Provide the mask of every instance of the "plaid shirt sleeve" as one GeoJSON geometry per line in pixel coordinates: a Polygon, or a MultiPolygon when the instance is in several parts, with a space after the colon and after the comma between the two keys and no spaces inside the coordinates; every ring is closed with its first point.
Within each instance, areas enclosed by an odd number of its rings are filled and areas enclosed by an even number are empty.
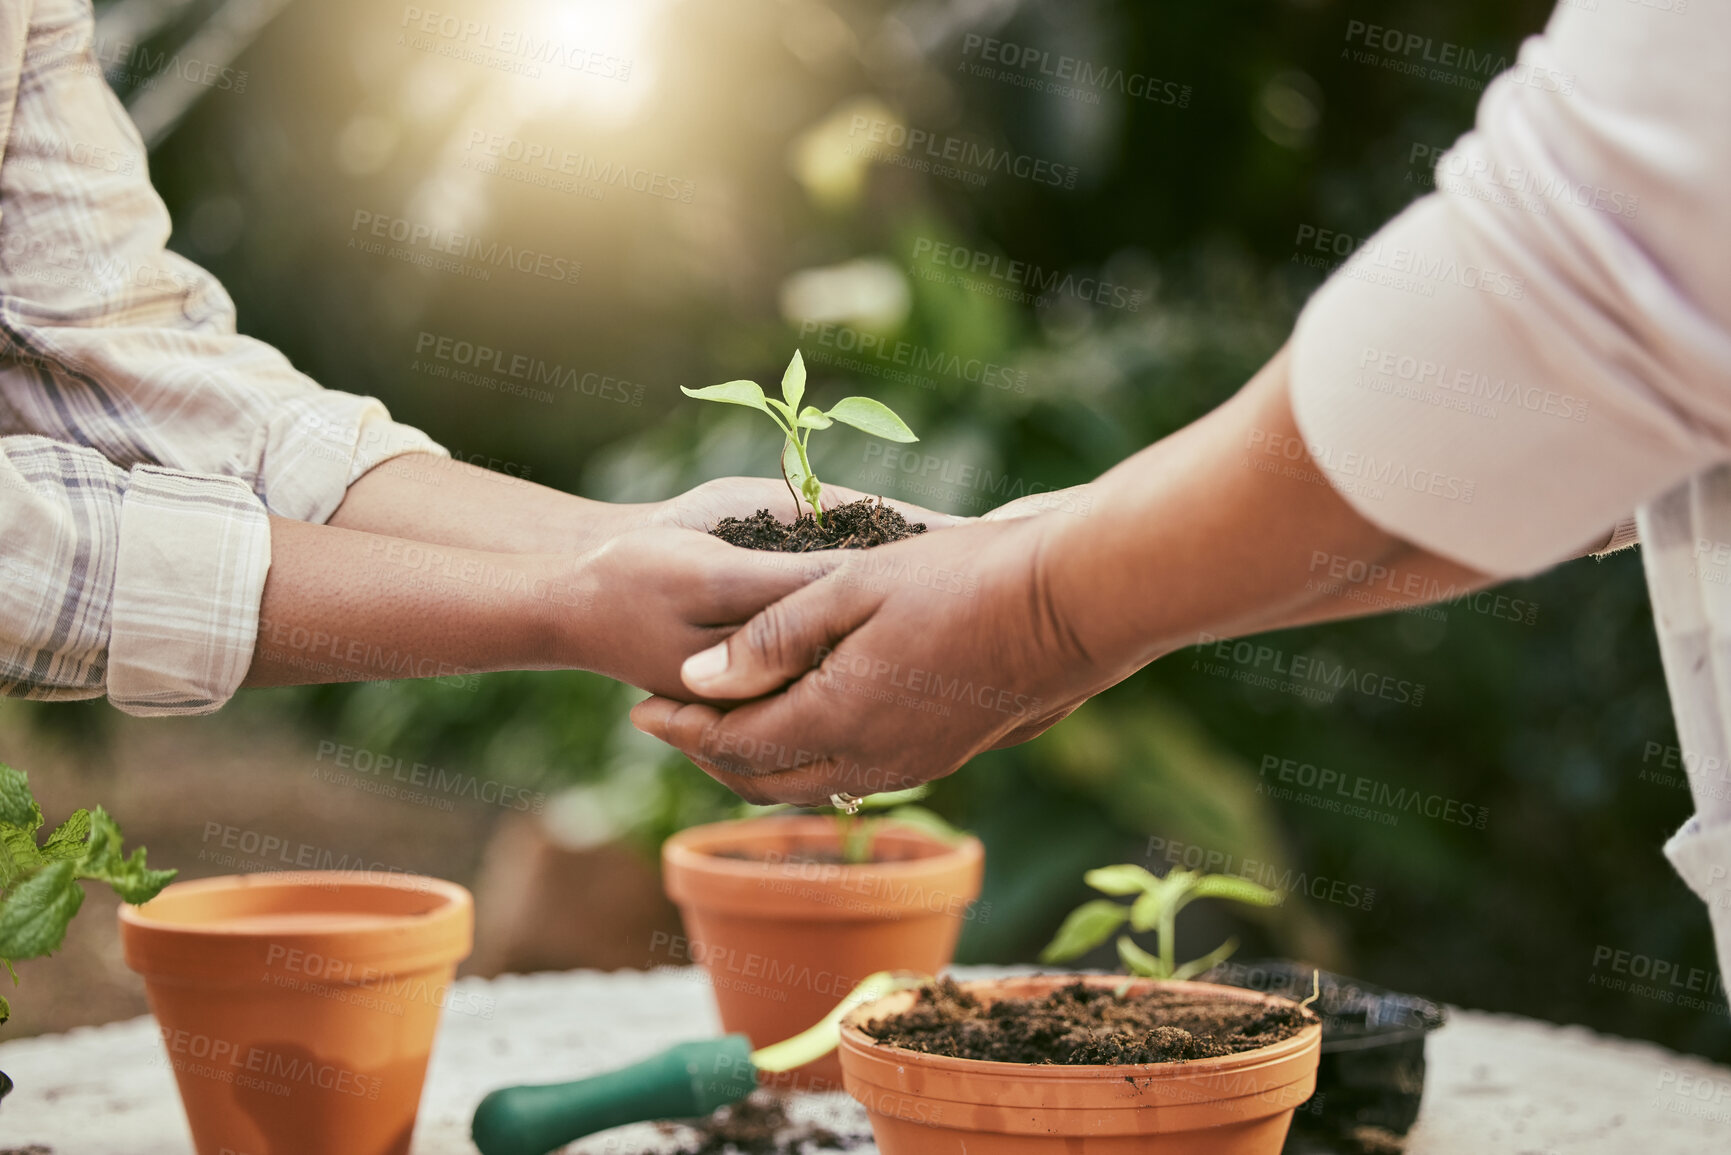
{"type": "Polygon", "coordinates": [[[379,462],[406,452],[444,453],[419,431],[394,423],[378,400],[320,388],[269,346],[236,334],[233,303],[213,276],[167,249],[171,219],[151,186],[141,139],[103,79],[88,0],[25,0],[0,6],[0,454],[0,561],[16,576],[0,595],[0,689],[18,697],[109,696],[118,707],[133,713],[193,713],[214,710],[236,690],[250,663],[269,552],[267,513],[316,523],[328,519],[354,481],[379,462]]]}

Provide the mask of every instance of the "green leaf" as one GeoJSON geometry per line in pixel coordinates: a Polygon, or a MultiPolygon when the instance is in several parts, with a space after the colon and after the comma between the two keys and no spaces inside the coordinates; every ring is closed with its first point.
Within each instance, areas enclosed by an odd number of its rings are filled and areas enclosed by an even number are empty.
{"type": "Polygon", "coordinates": [[[1128,935],[1118,937],[1116,944],[1120,959],[1131,974],[1141,977],[1166,978],[1162,961],[1136,945],[1128,935]]]}
{"type": "Polygon", "coordinates": [[[72,862],[62,861],[50,864],[11,890],[0,903],[0,956],[12,961],[47,955],[61,945],[69,922],[76,914],[83,900],[83,891],[76,883],[72,862]]]}
{"type": "Polygon", "coordinates": [[[1217,875],[1205,875],[1196,881],[1191,889],[1190,898],[1219,898],[1257,906],[1270,907],[1279,905],[1283,902],[1284,894],[1237,876],[1217,875]]]}
{"type": "Polygon", "coordinates": [[[0,997],[0,1024],[4,1024],[9,1018],[9,1005],[7,1001],[4,997],[0,997]]]}
{"type": "Polygon", "coordinates": [[[814,406],[807,406],[799,415],[797,424],[799,428],[818,429],[830,428],[833,423],[830,418],[814,406]]]}
{"type": "Polygon", "coordinates": [[[797,409],[804,395],[806,385],[807,373],[801,352],[797,348],[782,378],[782,391],[784,399],[790,408],[797,409]]]}
{"type": "Polygon", "coordinates": [[[796,492],[803,492],[807,477],[798,452],[791,439],[784,443],[781,464],[783,473],[796,492]]]}
{"type": "Polygon", "coordinates": [[[155,897],[178,873],[174,870],[158,871],[147,868],[145,848],[136,848],[129,858],[122,858],[122,837],[117,823],[99,806],[91,816],[91,830],[86,857],[76,865],[79,877],[105,882],[127,903],[138,904],[155,897]]]}
{"type": "Polygon", "coordinates": [[[1141,893],[1159,886],[1160,880],[1145,868],[1131,863],[1098,868],[1085,873],[1084,880],[1090,887],[1110,895],[1119,896],[1141,893]]]}
{"type": "Polygon", "coordinates": [[[1175,968],[1171,977],[1175,980],[1185,980],[1207,972],[1233,954],[1239,946],[1237,938],[1231,938],[1204,957],[1181,965],[1175,968]]]}
{"type": "Polygon", "coordinates": [[[862,809],[871,810],[889,809],[919,801],[931,794],[932,786],[928,783],[923,783],[901,790],[881,792],[865,796],[860,801],[862,809]]]}
{"type": "Polygon", "coordinates": [[[747,380],[736,380],[694,390],[681,386],[681,391],[691,398],[738,405],[754,408],[775,417],[775,412],[770,407],[762,389],[757,383],[747,380]]]}
{"type": "Polygon", "coordinates": [[[77,859],[84,855],[91,828],[91,816],[89,811],[81,809],[76,811],[54,830],[47,842],[41,848],[41,856],[47,860],[77,859]]]}
{"type": "Polygon", "coordinates": [[[0,825],[0,891],[10,888],[15,883],[32,874],[44,864],[45,859],[37,846],[33,832],[17,826],[0,825]]]}
{"type": "Polygon", "coordinates": [[[43,816],[29,789],[27,775],[0,762],[0,824],[24,828],[33,833],[43,824],[43,816]]]}
{"type": "Polygon", "coordinates": [[[889,810],[885,816],[896,823],[914,828],[942,841],[955,843],[963,837],[962,833],[934,812],[924,807],[913,805],[902,805],[889,810]]]}
{"type": "Polygon", "coordinates": [[[1171,890],[1162,887],[1147,891],[1137,898],[1131,907],[1130,923],[1133,931],[1144,932],[1155,929],[1160,923],[1162,914],[1170,903],[1171,890]]]}
{"type": "Polygon", "coordinates": [[[1082,904],[1068,915],[1050,943],[1041,952],[1040,961],[1049,963],[1066,961],[1078,957],[1102,943],[1124,923],[1128,912],[1124,906],[1106,899],[1099,899],[1082,904]]]}
{"type": "Polygon", "coordinates": [[[918,441],[917,436],[891,409],[870,397],[854,396],[842,399],[826,413],[828,417],[889,441],[906,443],[918,441]]]}

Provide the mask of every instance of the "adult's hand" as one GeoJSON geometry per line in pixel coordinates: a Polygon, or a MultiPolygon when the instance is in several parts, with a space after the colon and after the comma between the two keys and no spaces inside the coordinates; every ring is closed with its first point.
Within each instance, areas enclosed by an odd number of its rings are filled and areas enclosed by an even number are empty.
{"type": "Polygon", "coordinates": [[[681,681],[680,667],[690,656],[718,644],[762,610],[844,563],[841,550],[798,554],[746,550],[694,529],[651,528],[626,532],[572,561],[575,597],[556,617],[550,636],[555,651],[550,665],[586,668],[657,693],[692,697],[694,692],[681,681]]]}
{"type": "Polygon", "coordinates": [[[995,523],[978,522],[840,557],[825,576],[758,614],[726,641],[693,657],[683,668],[684,697],[742,700],[782,691],[728,711],[656,696],[635,707],[632,720],[639,728],[680,748],[702,768],[748,800],[814,803],[838,792],[860,795],[904,787],[950,773],[984,748],[1030,737],[1135,667],[1102,665],[1082,649],[1050,600],[1042,577],[1043,545],[1055,521],[1033,518],[995,523]]]}
{"type": "Polygon", "coordinates": [[[1404,543],[1356,513],[1313,468],[1291,414],[1284,355],[1279,355],[1233,400],[1081,488],[1024,499],[987,519],[850,556],[824,577],[754,617],[723,646],[693,656],[682,672],[690,691],[711,699],[760,699],[728,711],[653,697],[633,711],[638,728],[669,741],[747,799],[812,802],[839,791],[859,796],[941,776],[987,747],[1025,739],[1159,655],[1184,645],[1407,604],[1482,586],[1490,579],[1404,543]],[[1399,591],[1363,598],[1349,584],[1317,581],[1319,559],[1400,578],[1399,591]]]}

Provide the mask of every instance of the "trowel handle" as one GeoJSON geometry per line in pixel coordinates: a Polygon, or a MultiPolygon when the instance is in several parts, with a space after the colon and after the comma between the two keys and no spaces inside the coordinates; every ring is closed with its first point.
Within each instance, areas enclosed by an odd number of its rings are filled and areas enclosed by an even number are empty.
{"type": "Polygon", "coordinates": [[[544,1155],[584,1136],[631,1122],[704,1116],[749,1094],[758,1083],[748,1038],[740,1033],[718,1039],[680,1044],[626,1068],[563,1084],[506,1087],[489,1093],[478,1106],[472,1122],[472,1140],[483,1155],[544,1155]]]}

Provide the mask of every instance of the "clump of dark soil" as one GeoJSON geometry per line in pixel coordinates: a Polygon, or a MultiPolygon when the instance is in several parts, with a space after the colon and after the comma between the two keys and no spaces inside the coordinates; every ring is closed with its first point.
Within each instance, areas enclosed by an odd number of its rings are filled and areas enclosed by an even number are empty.
{"type": "Polygon", "coordinates": [[[803,513],[791,524],[781,522],[765,508],[746,518],[723,518],[709,532],[731,544],[749,549],[784,552],[806,552],[831,549],[864,549],[886,544],[926,532],[925,523],[910,523],[897,511],[878,500],[863,498],[827,511],[820,527],[810,512],[803,513]]]}
{"type": "Polygon", "coordinates": [[[1117,996],[1113,988],[1074,983],[1039,998],[983,1002],[948,978],[923,989],[909,1010],[865,1024],[864,1031],[880,1043],[932,1054],[980,1060],[1058,1065],[1129,1064],[1184,1061],[1236,1054],[1290,1038],[1316,1018],[1298,1007],[1245,1003],[1158,990],[1117,996]]]}
{"type": "Polygon", "coordinates": [[[817,1149],[848,1151],[863,1145],[870,1136],[846,1136],[814,1123],[796,1123],[788,1118],[783,1098],[757,1091],[740,1102],[720,1108],[706,1119],[675,1125],[662,1125],[663,1134],[685,1131],[695,1132],[677,1148],[679,1155],[807,1155],[817,1149]]]}

